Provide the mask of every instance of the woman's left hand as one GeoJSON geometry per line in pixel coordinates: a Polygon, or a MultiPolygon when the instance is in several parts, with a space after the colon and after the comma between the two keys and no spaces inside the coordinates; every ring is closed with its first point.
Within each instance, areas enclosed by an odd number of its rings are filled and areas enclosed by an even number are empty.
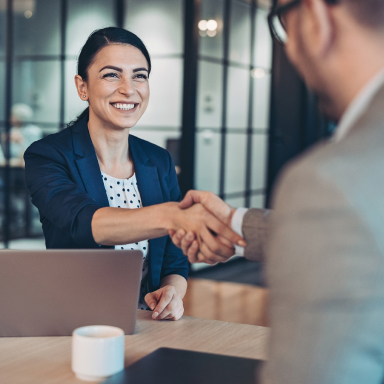
{"type": "Polygon", "coordinates": [[[145,296],[145,301],[149,307],[153,312],[152,318],[158,320],[164,319],[175,320],[173,321],[179,320],[182,316],[184,312],[183,302],[181,296],[177,292],[174,286],[170,285],[166,285],[156,291],[149,293],[145,296]]]}

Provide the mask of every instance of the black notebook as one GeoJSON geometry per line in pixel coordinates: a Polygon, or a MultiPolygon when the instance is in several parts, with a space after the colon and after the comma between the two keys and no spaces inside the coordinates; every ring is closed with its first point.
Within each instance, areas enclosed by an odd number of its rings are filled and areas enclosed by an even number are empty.
{"type": "Polygon", "coordinates": [[[213,354],[166,348],[160,348],[127,368],[123,371],[111,377],[101,384],[194,384],[257,384],[256,373],[263,362],[257,360],[213,354]]]}

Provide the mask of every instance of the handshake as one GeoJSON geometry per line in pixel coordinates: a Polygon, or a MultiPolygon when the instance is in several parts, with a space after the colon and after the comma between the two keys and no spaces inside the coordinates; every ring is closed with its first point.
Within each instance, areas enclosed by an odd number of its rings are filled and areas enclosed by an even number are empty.
{"type": "Polygon", "coordinates": [[[191,263],[204,262],[211,265],[226,261],[235,254],[234,244],[244,247],[246,246],[244,239],[232,230],[231,225],[232,219],[235,209],[223,201],[217,196],[210,192],[190,190],[179,204],[172,203],[172,213],[169,212],[170,223],[168,226],[169,230],[169,234],[174,244],[179,247],[188,258],[191,263]]]}

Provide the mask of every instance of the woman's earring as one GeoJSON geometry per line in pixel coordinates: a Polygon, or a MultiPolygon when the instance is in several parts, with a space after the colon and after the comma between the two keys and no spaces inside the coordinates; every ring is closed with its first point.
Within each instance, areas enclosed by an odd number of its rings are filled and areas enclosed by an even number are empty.
{"type": "Polygon", "coordinates": [[[83,95],[83,98],[86,98],[86,95],[83,95]]]}

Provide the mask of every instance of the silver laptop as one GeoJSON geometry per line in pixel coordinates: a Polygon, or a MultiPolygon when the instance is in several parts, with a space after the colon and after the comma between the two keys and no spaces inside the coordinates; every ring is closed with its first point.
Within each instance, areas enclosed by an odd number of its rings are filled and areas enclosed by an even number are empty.
{"type": "Polygon", "coordinates": [[[30,251],[2,250],[0,254],[0,336],[69,336],[75,328],[87,325],[108,325],[120,327],[128,334],[133,333],[135,326],[143,261],[142,251],[88,250],[50,250],[30,251]]]}

